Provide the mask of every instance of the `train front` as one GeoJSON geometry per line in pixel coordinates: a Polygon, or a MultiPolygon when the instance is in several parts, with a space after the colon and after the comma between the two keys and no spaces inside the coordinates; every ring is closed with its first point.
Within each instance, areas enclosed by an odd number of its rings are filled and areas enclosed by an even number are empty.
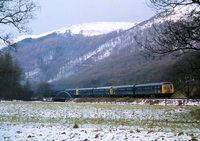
{"type": "Polygon", "coordinates": [[[170,95],[174,94],[174,87],[172,83],[164,83],[162,86],[162,94],[170,95]]]}

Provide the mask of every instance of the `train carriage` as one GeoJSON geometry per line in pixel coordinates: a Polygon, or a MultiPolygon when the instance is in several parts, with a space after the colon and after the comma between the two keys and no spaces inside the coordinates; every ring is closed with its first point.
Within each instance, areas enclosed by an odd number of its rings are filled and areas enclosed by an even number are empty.
{"type": "Polygon", "coordinates": [[[114,86],[112,87],[113,91],[113,96],[133,96],[134,92],[134,85],[127,85],[123,86],[114,86]]]}
{"type": "Polygon", "coordinates": [[[174,92],[174,88],[172,83],[168,82],[162,82],[158,83],[154,83],[144,84],[135,85],[135,95],[151,96],[162,97],[170,97],[174,92]]]}
{"type": "Polygon", "coordinates": [[[94,94],[93,90],[94,92],[93,88],[80,88],[82,89],[77,89],[76,91],[76,95],[79,97],[92,97],[94,94]]]}
{"type": "Polygon", "coordinates": [[[112,91],[111,87],[96,87],[98,88],[94,88],[94,97],[110,97],[108,96],[112,95],[112,91]]]}

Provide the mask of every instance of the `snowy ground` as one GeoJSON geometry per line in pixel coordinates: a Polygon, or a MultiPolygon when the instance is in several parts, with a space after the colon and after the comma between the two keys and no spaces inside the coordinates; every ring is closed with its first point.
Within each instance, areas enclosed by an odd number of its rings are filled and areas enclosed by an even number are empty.
{"type": "Polygon", "coordinates": [[[105,141],[128,140],[173,140],[191,140],[193,139],[200,140],[200,109],[199,105],[191,104],[193,106],[174,106],[152,105],[143,105],[111,103],[74,103],[28,102],[0,102],[0,141],[8,141],[29,140],[33,141],[44,140],[62,140],[83,141],[101,140],[105,141]]]}

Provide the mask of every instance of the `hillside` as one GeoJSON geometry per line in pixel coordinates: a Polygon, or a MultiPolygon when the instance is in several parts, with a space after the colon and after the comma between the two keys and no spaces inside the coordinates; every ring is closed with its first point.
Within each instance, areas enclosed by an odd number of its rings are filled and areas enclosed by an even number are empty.
{"type": "Polygon", "coordinates": [[[54,86],[55,85],[57,89],[73,88],[88,87],[106,86],[117,85],[127,85],[139,83],[161,82],[162,81],[171,81],[170,74],[169,74],[174,61],[171,60],[166,58],[162,60],[147,60],[138,53],[131,53],[127,55],[124,55],[120,53],[121,54],[114,54],[94,65],[87,68],[72,76],[71,77],[54,82],[54,86]]]}
{"type": "Polygon", "coordinates": [[[89,36],[76,35],[72,36],[70,33],[65,35],[65,36],[54,33],[41,38],[35,39],[29,38],[22,41],[18,43],[18,51],[15,57],[19,62],[25,71],[26,78],[36,82],[50,81],[54,79],[59,79],[65,77],[65,78],[76,73],[82,68],[87,66],[87,63],[83,63],[76,61],[78,57],[80,58],[89,52],[95,50],[95,48],[109,39],[114,37],[118,35],[118,32],[114,32],[104,35],[95,36],[87,37],[89,36]]]}

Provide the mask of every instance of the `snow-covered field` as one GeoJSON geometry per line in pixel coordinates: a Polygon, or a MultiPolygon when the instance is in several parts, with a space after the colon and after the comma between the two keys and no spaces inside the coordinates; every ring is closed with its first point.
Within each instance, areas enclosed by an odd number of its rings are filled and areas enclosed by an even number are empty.
{"type": "Polygon", "coordinates": [[[55,140],[90,141],[94,140],[113,141],[120,140],[118,141],[127,140],[173,140],[200,140],[200,109],[199,105],[195,106],[174,106],[152,105],[143,105],[111,103],[64,103],[42,102],[0,102],[0,140],[3,141],[29,140],[33,141],[44,140],[55,140]]]}

